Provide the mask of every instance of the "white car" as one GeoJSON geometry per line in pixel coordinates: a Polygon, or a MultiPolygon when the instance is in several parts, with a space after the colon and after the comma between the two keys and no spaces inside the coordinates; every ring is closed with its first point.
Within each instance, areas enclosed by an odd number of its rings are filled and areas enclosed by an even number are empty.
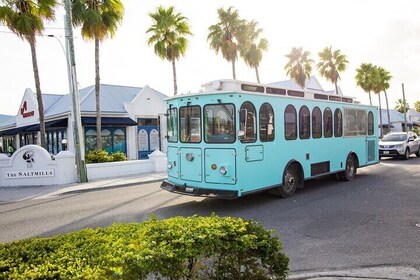
{"type": "Polygon", "coordinates": [[[379,157],[401,157],[405,159],[409,159],[411,154],[416,154],[417,157],[420,157],[420,138],[413,132],[395,132],[385,135],[379,142],[379,157]]]}

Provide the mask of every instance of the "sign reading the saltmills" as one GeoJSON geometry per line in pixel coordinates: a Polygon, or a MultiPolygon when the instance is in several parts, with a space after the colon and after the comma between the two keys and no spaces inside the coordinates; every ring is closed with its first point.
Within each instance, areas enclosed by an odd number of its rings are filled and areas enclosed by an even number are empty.
{"type": "Polygon", "coordinates": [[[53,177],[54,175],[54,169],[45,169],[44,170],[40,170],[20,171],[6,171],[5,174],[5,178],[8,179],[17,179],[28,178],[47,177],[53,177]]]}

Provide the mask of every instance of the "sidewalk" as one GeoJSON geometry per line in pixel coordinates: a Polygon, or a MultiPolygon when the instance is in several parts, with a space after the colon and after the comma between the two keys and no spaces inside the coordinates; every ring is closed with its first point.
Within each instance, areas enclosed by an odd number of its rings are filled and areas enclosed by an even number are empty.
{"type": "Polygon", "coordinates": [[[54,197],[65,194],[71,194],[85,192],[108,189],[138,185],[155,182],[159,182],[167,178],[166,172],[162,173],[146,173],[133,176],[108,178],[84,183],[77,183],[65,185],[39,186],[6,187],[0,187],[0,203],[15,202],[31,199],[54,197]]]}

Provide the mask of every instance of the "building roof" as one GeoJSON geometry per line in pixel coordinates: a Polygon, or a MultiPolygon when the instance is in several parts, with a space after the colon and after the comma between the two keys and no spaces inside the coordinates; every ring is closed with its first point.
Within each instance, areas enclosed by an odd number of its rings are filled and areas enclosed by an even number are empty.
{"type": "MultiPolygon", "coordinates": [[[[405,122],[404,117],[404,115],[396,110],[391,109],[389,110],[390,116],[390,120],[391,124],[394,123],[403,123],[405,122]]],[[[382,125],[388,125],[388,123],[387,110],[382,108],[382,125]]],[[[407,117],[407,122],[410,123],[408,116],[407,117]]],[[[379,109],[378,111],[378,117],[379,115],[379,109]]]]}
{"type": "MultiPolygon", "coordinates": [[[[141,95],[143,91],[143,87],[136,87],[100,84],[100,91],[101,111],[104,113],[128,113],[124,107],[124,103],[131,102],[133,101],[135,97],[141,95]]],[[[45,118],[62,115],[71,112],[71,94],[62,95],[52,94],[43,94],[42,97],[44,106],[45,118]]],[[[79,90],[80,109],[81,113],[92,113],[96,112],[96,107],[95,86],[93,85],[79,90]]],[[[0,127],[16,126],[16,116],[10,116],[8,117],[0,118],[0,127]]],[[[157,98],[163,100],[168,97],[164,94],[153,89],[152,89],[157,98]]]]}
{"type": "Polygon", "coordinates": [[[8,115],[6,115],[0,114],[0,126],[4,125],[3,124],[3,123],[7,123],[11,121],[12,120],[14,120],[14,116],[8,115]]]}

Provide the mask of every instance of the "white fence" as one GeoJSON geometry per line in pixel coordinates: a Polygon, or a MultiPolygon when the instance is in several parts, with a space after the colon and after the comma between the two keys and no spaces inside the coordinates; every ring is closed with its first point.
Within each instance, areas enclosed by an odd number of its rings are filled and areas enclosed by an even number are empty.
{"type": "MultiPolygon", "coordinates": [[[[40,146],[34,145],[27,145],[19,149],[10,157],[4,154],[0,154],[0,187],[7,186],[25,186],[58,185],[75,183],[77,179],[74,154],[68,151],[63,151],[56,155],[54,161],[48,152],[40,146]]],[[[145,173],[162,172],[166,172],[166,155],[158,150],[149,155],[149,160],[137,160],[105,163],[87,164],[87,172],[88,180],[97,180],[99,179],[133,175],[145,173]]]]}

